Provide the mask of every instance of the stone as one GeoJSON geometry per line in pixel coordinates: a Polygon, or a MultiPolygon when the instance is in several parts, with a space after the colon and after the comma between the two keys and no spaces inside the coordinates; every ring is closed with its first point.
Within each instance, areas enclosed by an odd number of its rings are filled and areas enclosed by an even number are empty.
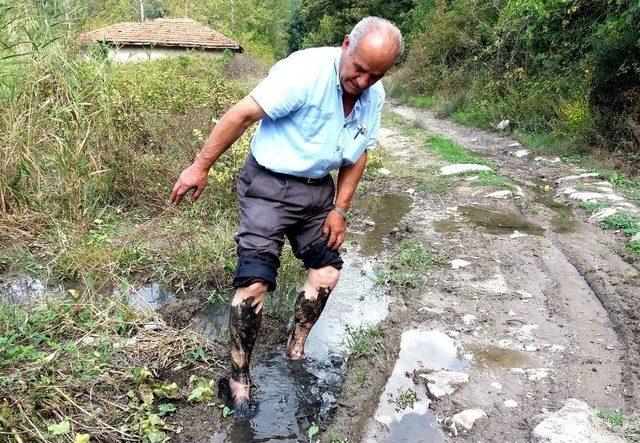
{"type": "Polygon", "coordinates": [[[515,401],[511,399],[508,399],[503,402],[503,406],[509,408],[514,408],[518,406],[518,403],[515,401]]]}
{"type": "Polygon", "coordinates": [[[475,321],[477,317],[475,315],[471,314],[467,314],[462,317],[462,320],[465,325],[469,325],[475,321]]]}
{"type": "Polygon", "coordinates": [[[600,210],[599,210],[591,215],[589,219],[591,221],[599,221],[607,217],[614,215],[618,212],[619,212],[618,209],[614,208],[604,208],[600,210]]]}
{"type": "Polygon", "coordinates": [[[411,195],[414,195],[415,194],[415,190],[414,188],[410,188],[406,190],[407,193],[411,195]]]}
{"type": "Polygon", "coordinates": [[[502,385],[498,382],[493,382],[489,385],[493,388],[497,390],[501,390],[502,389],[502,385]]]}
{"type": "Polygon", "coordinates": [[[502,191],[497,191],[489,194],[485,196],[485,198],[489,198],[504,199],[513,196],[512,192],[508,190],[500,190],[502,191]]]}
{"type": "Polygon", "coordinates": [[[630,242],[640,242],[640,232],[631,237],[630,242]]]}
{"type": "Polygon", "coordinates": [[[510,122],[510,120],[506,119],[501,121],[496,125],[496,128],[500,130],[504,130],[509,126],[510,122]]]}
{"type": "Polygon", "coordinates": [[[515,231],[510,235],[509,236],[510,239],[515,239],[528,236],[528,234],[521,233],[521,232],[517,230],[513,230],[515,231]]]}
{"type": "Polygon", "coordinates": [[[557,183],[582,179],[584,178],[599,177],[600,177],[600,173],[584,173],[576,175],[573,175],[562,177],[556,180],[557,183]]]}
{"type": "Polygon", "coordinates": [[[530,153],[530,151],[525,149],[520,149],[522,150],[518,150],[512,153],[512,155],[518,158],[524,157],[529,155],[530,153]]]}
{"type": "Polygon", "coordinates": [[[623,200],[623,198],[615,194],[606,194],[595,192],[590,192],[584,191],[586,192],[575,192],[569,194],[569,198],[582,201],[590,201],[605,200],[607,199],[612,201],[616,201],[623,200]]]}
{"type": "Polygon", "coordinates": [[[514,142],[508,145],[510,147],[519,147],[520,145],[520,143],[518,142],[514,142]]]}
{"type": "Polygon", "coordinates": [[[391,172],[389,169],[385,168],[379,168],[378,171],[378,173],[384,176],[386,176],[390,174],[391,172]]]}
{"type": "Polygon", "coordinates": [[[469,431],[478,420],[485,419],[487,418],[487,414],[481,409],[475,408],[464,410],[452,416],[451,418],[445,419],[445,425],[456,437],[461,430],[469,431]]]}
{"type": "Polygon", "coordinates": [[[428,373],[420,374],[420,377],[426,380],[427,384],[427,390],[430,398],[440,398],[452,394],[460,387],[468,382],[469,377],[467,373],[445,370],[441,370],[428,373]]]}
{"type": "Polygon", "coordinates": [[[471,172],[491,171],[491,168],[485,165],[473,164],[453,164],[445,166],[440,168],[441,175],[445,175],[445,176],[461,174],[471,172]]]}
{"type": "Polygon", "coordinates": [[[470,265],[470,262],[466,261],[462,259],[454,259],[449,262],[451,265],[452,269],[457,269],[466,267],[470,265]]]}
{"type": "Polygon", "coordinates": [[[607,430],[605,423],[597,417],[595,412],[585,403],[576,399],[570,398],[565,403],[564,407],[552,414],[544,420],[533,429],[533,441],[537,443],[589,443],[593,442],[604,443],[623,443],[625,440],[607,430]]]}

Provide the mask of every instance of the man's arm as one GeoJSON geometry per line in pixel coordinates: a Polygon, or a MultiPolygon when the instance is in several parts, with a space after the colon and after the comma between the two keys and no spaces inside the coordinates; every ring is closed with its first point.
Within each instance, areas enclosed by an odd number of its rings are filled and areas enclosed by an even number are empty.
{"type": "MultiPolygon", "coordinates": [[[[352,197],[365,169],[367,157],[367,151],[364,151],[356,163],[340,168],[338,178],[336,193],[335,206],[345,211],[349,210],[352,197]]],[[[328,241],[327,245],[329,249],[337,250],[343,242],[346,229],[346,220],[337,212],[332,210],[328,215],[323,228],[323,235],[328,236],[328,241]]]]}
{"type": "Polygon", "coordinates": [[[210,133],[202,149],[195,159],[194,163],[182,172],[172,191],[170,199],[172,203],[178,204],[184,195],[189,191],[195,189],[190,201],[195,202],[203,191],[207,183],[208,171],[217,160],[242,134],[252,124],[266,116],[265,112],[252,97],[247,96],[227,111],[210,133]]]}

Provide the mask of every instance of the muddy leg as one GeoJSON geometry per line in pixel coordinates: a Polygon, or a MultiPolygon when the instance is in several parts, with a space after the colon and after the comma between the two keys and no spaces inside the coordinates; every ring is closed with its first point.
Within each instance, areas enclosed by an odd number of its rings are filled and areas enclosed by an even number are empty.
{"type": "Polygon", "coordinates": [[[310,269],[308,278],[296,301],[294,319],[289,335],[285,351],[285,356],[290,359],[297,360],[304,358],[304,345],[311,329],[318,319],[324,308],[331,292],[337,283],[339,278],[340,271],[332,266],[326,266],[319,269],[310,269]]]}
{"type": "Polygon", "coordinates": [[[234,408],[240,412],[247,412],[251,384],[249,372],[249,364],[252,351],[256,340],[262,317],[262,308],[267,287],[266,283],[259,282],[246,287],[238,288],[231,304],[230,312],[229,325],[231,344],[231,376],[229,382],[234,408]]]}

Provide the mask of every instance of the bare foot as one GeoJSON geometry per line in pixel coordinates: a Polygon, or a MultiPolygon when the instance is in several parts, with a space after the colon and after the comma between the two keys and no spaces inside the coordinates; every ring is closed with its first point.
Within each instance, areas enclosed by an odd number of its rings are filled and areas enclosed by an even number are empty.
{"type": "Polygon", "coordinates": [[[230,397],[233,408],[237,415],[244,415],[249,412],[250,384],[244,384],[240,382],[233,380],[233,378],[229,378],[230,397]]]}
{"type": "Polygon", "coordinates": [[[306,340],[306,334],[302,337],[303,334],[296,334],[292,331],[288,339],[287,344],[285,350],[285,358],[292,360],[300,360],[305,359],[304,345],[306,340]]]}

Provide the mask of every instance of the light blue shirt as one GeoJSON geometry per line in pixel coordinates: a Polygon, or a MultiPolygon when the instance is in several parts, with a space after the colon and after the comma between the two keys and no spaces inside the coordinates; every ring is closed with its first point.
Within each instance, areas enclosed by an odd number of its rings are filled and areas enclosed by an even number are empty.
{"type": "Polygon", "coordinates": [[[330,171],[356,162],[366,149],[374,148],[378,136],[381,112],[385,95],[381,82],[377,82],[361,94],[349,116],[345,118],[342,101],[342,91],[338,71],[341,48],[324,47],[303,50],[294,53],[274,65],[267,76],[250,94],[262,108],[268,116],[261,120],[251,143],[251,151],[260,165],[277,172],[311,178],[319,178],[327,175],[330,171]]]}

